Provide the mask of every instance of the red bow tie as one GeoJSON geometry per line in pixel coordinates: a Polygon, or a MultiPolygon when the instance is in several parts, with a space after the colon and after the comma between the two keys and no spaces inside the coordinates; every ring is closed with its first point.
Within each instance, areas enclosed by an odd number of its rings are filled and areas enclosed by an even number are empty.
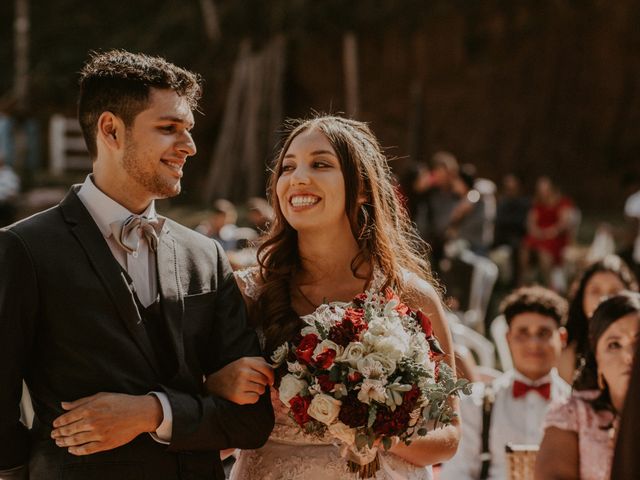
{"type": "Polygon", "coordinates": [[[535,391],[542,397],[547,400],[550,400],[551,387],[550,383],[546,383],[536,386],[528,385],[522,382],[515,380],[513,384],[513,397],[518,398],[523,397],[527,392],[531,391],[535,391]]]}

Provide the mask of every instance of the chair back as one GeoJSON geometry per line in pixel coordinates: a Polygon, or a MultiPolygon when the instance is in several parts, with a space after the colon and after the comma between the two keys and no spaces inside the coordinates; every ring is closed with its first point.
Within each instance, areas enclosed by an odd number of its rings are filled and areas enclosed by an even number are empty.
{"type": "Polygon", "coordinates": [[[512,359],[506,336],[508,329],[508,325],[504,316],[505,315],[500,315],[492,321],[490,328],[490,332],[497,350],[501,368],[505,371],[512,369],[513,365],[512,359]]]}
{"type": "Polygon", "coordinates": [[[450,322],[450,327],[454,343],[458,345],[463,345],[474,353],[478,360],[479,365],[493,368],[495,364],[495,348],[492,342],[476,331],[461,323],[457,322],[450,322]]]}
{"type": "Polygon", "coordinates": [[[533,445],[513,444],[509,443],[505,446],[506,456],[506,460],[507,480],[534,480],[535,464],[537,455],[539,448],[537,445],[533,445]]]}

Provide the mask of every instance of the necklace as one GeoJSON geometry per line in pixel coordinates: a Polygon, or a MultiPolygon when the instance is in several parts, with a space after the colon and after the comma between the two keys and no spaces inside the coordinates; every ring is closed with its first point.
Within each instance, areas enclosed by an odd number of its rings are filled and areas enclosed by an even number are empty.
{"type": "Polygon", "coordinates": [[[305,301],[315,310],[320,306],[311,301],[307,295],[303,292],[299,285],[295,285],[297,290],[305,301]]]}

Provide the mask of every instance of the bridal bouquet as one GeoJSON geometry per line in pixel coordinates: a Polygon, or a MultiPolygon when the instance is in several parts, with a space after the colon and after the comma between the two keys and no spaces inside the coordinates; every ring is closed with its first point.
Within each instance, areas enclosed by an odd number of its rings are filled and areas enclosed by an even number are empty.
{"type": "Polygon", "coordinates": [[[271,356],[280,378],[279,399],[290,408],[290,414],[305,432],[321,436],[328,434],[340,440],[351,471],[358,472],[361,478],[372,477],[379,468],[377,450],[379,446],[389,450],[395,440],[409,444],[415,435],[424,436],[429,429],[449,424],[455,414],[446,400],[462,392],[470,393],[470,385],[464,380],[456,380],[451,368],[442,360],[443,353],[433,333],[430,320],[423,312],[406,307],[389,288],[384,294],[372,291],[358,295],[352,302],[323,304],[313,313],[302,318],[306,324],[294,340],[280,346],[271,356]]]}

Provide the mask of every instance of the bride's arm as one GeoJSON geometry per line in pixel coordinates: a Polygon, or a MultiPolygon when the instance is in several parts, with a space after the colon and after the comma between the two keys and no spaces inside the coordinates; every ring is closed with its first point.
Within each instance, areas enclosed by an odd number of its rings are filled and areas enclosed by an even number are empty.
{"type": "MultiPolygon", "coordinates": [[[[411,463],[421,466],[431,465],[448,460],[456,453],[461,433],[459,417],[456,417],[451,425],[431,431],[424,437],[419,437],[408,446],[403,443],[398,444],[391,448],[391,452],[411,463]]],[[[410,307],[422,310],[431,320],[434,333],[439,341],[442,348],[446,353],[445,361],[456,371],[452,338],[448,327],[444,310],[438,294],[429,283],[412,274],[407,277],[408,293],[404,299],[410,307]]],[[[458,399],[454,398],[450,402],[455,412],[459,415],[458,399]]]]}

